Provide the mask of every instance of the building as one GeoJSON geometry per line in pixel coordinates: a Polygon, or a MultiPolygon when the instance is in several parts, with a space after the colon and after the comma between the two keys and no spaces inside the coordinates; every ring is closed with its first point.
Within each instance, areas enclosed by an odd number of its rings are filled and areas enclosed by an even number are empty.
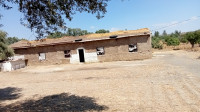
{"type": "Polygon", "coordinates": [[[83,62],[87,63],[94,62],[120,61],[125,61],[152,58],[151,43],[151,33],[149,29],[145,28],[144,29],[124,31],[120,31],[102,34],[93,34],[81,36],[73,37],[66,37],[55,39],[43,39],[36,41],[27,41],[23,40],[19,42],[15,43],[9,46],[13,48],[16,55],[24,55],[28,65],[45,64],[56,64],[75,63],[79,63],[83,62]]]}

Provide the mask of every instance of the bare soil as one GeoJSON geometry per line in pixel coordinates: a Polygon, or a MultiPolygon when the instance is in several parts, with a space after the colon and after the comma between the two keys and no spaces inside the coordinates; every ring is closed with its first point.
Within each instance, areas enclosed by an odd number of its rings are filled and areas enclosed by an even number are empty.
{"type": "Polygon", "coordinates": [[[158,51],[154,52],[152,59],[136,61],[129,61],[109,62],[101,63],[81,64],[69,65],[71,64],[60,65],[38,66],[30,66],[16,71],[0,73],[0,111],[76,111],[128,111],[132,112],[136,111],[159,112],[165,111],[170,112],[200,112],[200,58],[200,52],[192,52],[179,50],[177,51],[164,51],[166,52],[158,51]]]}

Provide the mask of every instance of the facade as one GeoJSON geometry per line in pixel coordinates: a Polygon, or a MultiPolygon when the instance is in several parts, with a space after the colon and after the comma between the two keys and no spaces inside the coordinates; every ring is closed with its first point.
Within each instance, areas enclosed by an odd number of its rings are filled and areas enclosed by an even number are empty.
{"type": "Polygon", "coordinates": [[[75,63],[79,63],[83,62],[87,63],[96,62],[119,61],[125,61],[143,59],[151,58],[152,54],[151,47],[151,32],[147,29],[140,29],[140,30],[117,32],[113,33],[89,35],[76,37],[64,37],[60,39],[45,39],[37,41],[27,42],[29,41],[23,41],[16,43],[10,46],[13,48],[16,55],[24,55],[28,65],[45,64],[56,64],[75,63]]]}

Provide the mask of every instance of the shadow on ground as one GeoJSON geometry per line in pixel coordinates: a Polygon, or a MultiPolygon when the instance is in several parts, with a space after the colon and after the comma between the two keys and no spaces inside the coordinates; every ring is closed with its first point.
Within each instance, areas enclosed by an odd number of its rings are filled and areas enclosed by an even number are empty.
{"type": "Polygon", "coordinates": [[[14,100],[20,97],[21,96],[20,91],[23,89],[12,87],[8,87],[6,88],[0,89],[0,102],[8,100],[14,100]]]}
{"type": "Polygon", "coordinates": [[[0,106],[0,111],[9,111],[13,112],[22,111],[26,111],[33,112],[31,111],[44,112],[51,112],[53,111],[58,112],[75,111],[101,111],[106,110],[109,108],[106,106],[102,105],[98,105],[95,100],[95,99],[91,97],[83,96],[82,97],[74,95],[70,95],[66,93],[60,93],[62,94],[58,94],[44,97],[38,100],[27,100],[23,102],[18,102],[10,105],[4,106],[0,106]]]}

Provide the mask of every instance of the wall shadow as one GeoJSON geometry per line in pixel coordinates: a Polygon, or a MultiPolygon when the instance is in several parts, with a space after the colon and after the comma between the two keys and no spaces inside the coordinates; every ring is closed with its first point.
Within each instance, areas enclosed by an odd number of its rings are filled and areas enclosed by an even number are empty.
{"type": "Polygon", "coordinates": [[[20,92],[22,89],[14,87],[9,87],[1,89],[0,90],[0,102],[8,100],[13,100],[19,98],[21,96],[20,92]]]}
{"type": "Polygon", "coordinates": [[[18,102],[10,105],[4,106],[0,106],[0,111],[8,111],[15,112],[19,111],[40,112],[53,112],[51,111],[57,112],[76,111],[74,112],[81,111],[101,111],[106,110],[109,108],[106,106],[97,104],[95,99],[91,97],[83,96],[82,97],[74,95],[70,95],[67,93],[62,93],[60,94],[52,95],[44,97],[38,100],[27,100],[23,102],[18,102]]]}

